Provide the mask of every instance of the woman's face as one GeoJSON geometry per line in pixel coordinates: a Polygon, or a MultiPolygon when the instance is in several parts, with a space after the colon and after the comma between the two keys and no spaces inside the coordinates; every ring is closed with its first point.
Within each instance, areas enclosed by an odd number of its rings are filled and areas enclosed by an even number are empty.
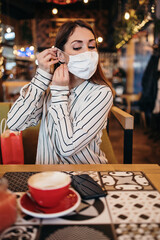
{"type": "Polygon", "coordinates": [[[74,31],[72,35],[69,37],[67,42],[64,46],[64,51],[69,55],[75,55],[83,52],[90,51],[97,51],[96,45],[96,41],[93,34],[89,29],[82,27],[77,26],[74,31]]]}

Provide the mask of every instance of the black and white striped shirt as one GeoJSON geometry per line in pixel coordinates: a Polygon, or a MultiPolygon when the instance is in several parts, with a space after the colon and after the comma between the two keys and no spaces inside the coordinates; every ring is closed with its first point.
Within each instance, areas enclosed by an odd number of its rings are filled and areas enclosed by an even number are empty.
{"type": "Polygon", "coordinates": [[[80,85],[69,91],[68,86],[60,86],[50,85],[51,81],[52,75],[40,69],[38,69],[35,76],[30,83],[21,89],[20,96],[14,104],[8,114],[7,124],[10,129],[18,131],[24,130],[28,127],[37,125],[41,119],[41,124],[39,134],[37,153],[36,164],[83,164],[106,163],[107,159],[100,149],[102,129],[106,127],[107,121],[108,113],[112,105],[113,99],[112,93],[109,87],[105,85],[100,85],[87,81],[85,81],[80,85]]]}

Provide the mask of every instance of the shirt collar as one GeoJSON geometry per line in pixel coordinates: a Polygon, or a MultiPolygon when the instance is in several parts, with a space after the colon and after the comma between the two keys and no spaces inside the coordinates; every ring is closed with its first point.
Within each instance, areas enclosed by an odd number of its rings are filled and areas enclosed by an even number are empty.
{"type": "Polygon", "coordinates": [[[89,84],[89,81],[85,80],[84,82],[74,88],[70,90],[71,94],[74,93],[77,97],[83,89],[89,84]]]}

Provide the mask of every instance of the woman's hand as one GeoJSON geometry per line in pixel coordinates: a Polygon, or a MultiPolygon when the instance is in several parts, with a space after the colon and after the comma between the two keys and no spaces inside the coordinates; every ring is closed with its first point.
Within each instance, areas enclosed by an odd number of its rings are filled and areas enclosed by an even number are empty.
{"type": "Polygon", "coordinates": [[[52,85],[67,86],[69,86],[69,74],[68,69],[66,64],[61,64],[55,71],[52,78],[52,85]]]}
{"type": "Polygon", "coordinates": [[[39,68],[40,68],[45,71],[49,73],[51,73],[51,66],[52,66],[60,61],[59,60],[57,57],[57,49],[55,48],[50,48],[48,49],[47,49],[38,54],[37,53],[37,57],[39,68]]]}

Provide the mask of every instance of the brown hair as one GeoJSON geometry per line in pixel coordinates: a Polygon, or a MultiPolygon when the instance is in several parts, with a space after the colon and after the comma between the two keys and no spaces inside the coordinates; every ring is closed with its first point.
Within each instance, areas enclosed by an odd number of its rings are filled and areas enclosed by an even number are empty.
{"type": "MultiPolygon", "coordinates": [[[[96,40],[96,35],[91,26],[87,23],[81,20],[77,20],[75,21],[68,21],[63,24],[60,28],[56,36],[55,42],[55,46],[63,51],[64,51],[64,45],[67,43],[68,39],[73,33],[76,27],[81,27],[86,28],[91,31],[95,38],[96,40]]],[[[94,83],[103,85],[105,84],[109,86],[111,88],[112,92],[114,92],[112,88],[111,83],[108,81],[103,72],[100,65],[100,63],[99,61],[95,74],[91,77],[90,81],[94,82],[94,83]]]]}

